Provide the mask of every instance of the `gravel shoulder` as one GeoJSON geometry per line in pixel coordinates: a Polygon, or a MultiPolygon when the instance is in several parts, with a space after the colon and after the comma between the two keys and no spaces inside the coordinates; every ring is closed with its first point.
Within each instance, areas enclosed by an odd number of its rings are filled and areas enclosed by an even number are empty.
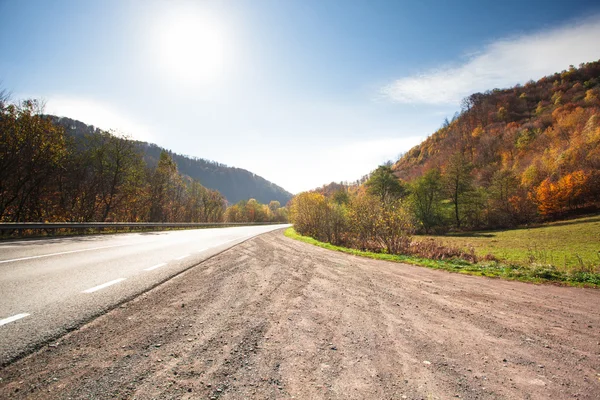
{"type": "Polygon", "coordinates": [[[597,399],[600,392],[600,290],[528,284],[455,274],[401,264],[367,259],[330,251],[284,237],[281,230],[259,236],[226,251],[70,333],[50,345],[0,370],[0,398],[103,398],[326,399],[443,399],[457,397],[469,399],[597,399]]]}

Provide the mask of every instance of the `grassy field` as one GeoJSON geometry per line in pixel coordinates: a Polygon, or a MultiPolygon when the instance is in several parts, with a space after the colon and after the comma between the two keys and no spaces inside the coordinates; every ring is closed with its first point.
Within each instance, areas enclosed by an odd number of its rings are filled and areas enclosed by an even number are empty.
{"type": "Polygon", "coordinates": [[[600,266],[600,215],[572,220],[550,223],[537,227],[497,231],[477,232],[439,236],[416,236],[416,240],[423,238],[433,238],[440,241],[449,246],[464,248],[473,247],[477,256],[484,256],[490,254],[503,261],[528,265],[535,263],[540,264],[551,264],[558,268],[567,270],[584,266],[600,266]]]}
{"type": "Polygon", "coordinates": [[[458,259],[435,260],[405,255],[393,255],[382,253],[376,253],[338,246],[316,240],[310,237],[300,235],[292,228],[288,228],[285,232],[285,236],[330,250],[342,252],[358,256],[381,260],[405,263],[457,273],[472,275],[492,277],[538,283],[556,283],[574,286],[600,287],[600,271],[596,268],[581,268],[577,267],[561,268],[547,264],[515,263],[499,261],[488,261],[477,263],[472,263],[458,259]]]}

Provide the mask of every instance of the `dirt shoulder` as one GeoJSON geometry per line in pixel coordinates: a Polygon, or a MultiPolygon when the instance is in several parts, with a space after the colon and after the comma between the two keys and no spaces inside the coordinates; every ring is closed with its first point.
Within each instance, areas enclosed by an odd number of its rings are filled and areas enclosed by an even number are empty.
{"type": "Polygon", "coordinates": [[[228,250],[60,339],[59,341],[0,370],[0,398],[237,398],[358,399],[372,398],[441,399],[456,397],[472,399],[557,399],[566,398],[597,399],[600,392],[600,290],[544,286],[474,277],[387,262],[360,258],[323,249],[289,239],[280,231],[260,236],[228,250]]]}

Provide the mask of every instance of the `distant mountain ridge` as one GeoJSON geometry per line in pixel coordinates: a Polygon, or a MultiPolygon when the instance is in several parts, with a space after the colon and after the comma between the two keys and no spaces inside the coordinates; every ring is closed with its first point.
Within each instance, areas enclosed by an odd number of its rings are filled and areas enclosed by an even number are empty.
{"type": "MultiPolygon", "coordinates": [[[[141,141],[136,141],[147,164],[152,168],[157,165],[160,154],[163,150],[169,153],[181,173],[199,181],[204,186],[210,189],[217,190],[232,204],[252,197],[261,203],[267,204],[272,200],[279,201],[282,206],[286,204],[291,199],[293,195],[281,187],[245,169],[228,166],[214,161],[178,154],[154,144],[141,141]]],[[[63,126],[67,135],[80,136],[93,133],[99,128],[92,125],[88,125],[80,121],[65,117],[50,116],[56,124],[63,126]]]]}

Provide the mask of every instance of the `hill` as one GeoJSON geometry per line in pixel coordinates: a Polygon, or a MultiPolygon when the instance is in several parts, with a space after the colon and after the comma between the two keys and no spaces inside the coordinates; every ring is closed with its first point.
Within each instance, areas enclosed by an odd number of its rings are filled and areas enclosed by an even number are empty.
{"type": "Polygon", "coordinates": [[[414,182],[425,177],[436,178],[432,171],[439,171],[446,190],[442,196],[454,203],[456,210],[455,225],[466,227],[500,226],[528,222],[537,217],[556,218],[596,209],[600,206],[600,61],[570,67],[562,72],[504,90],[495,89],[484,93],[476,93],[463,100],[461,112],[421,143],[410,150],[393,165],[394,174],[405,181],[414,182]],[[459,196],[464,197],[459,208],[459,196]]]}
{"type": "MultiPolygon", "coordinates": [[[[136,141],[137,145],[143,153],[144,159],[150,167],[155,167],[158,162],[161,152],[166,151],[177,165],[178,169],[181,173],[199,181],[203,186],[220,192],[231,204],[251,198],[266,204],[273,200],[279,201],[283,206],[291,199],[292,194],[279,186],[251,172],[244,169],[232,167],[216,162],[175,153],[151,143],[136,141]]],[[[55,123],[64,127],[67,134],[78,136],[96,132],[97,128],[79,121],[64,117],[51,116],[55,123]]]]}

